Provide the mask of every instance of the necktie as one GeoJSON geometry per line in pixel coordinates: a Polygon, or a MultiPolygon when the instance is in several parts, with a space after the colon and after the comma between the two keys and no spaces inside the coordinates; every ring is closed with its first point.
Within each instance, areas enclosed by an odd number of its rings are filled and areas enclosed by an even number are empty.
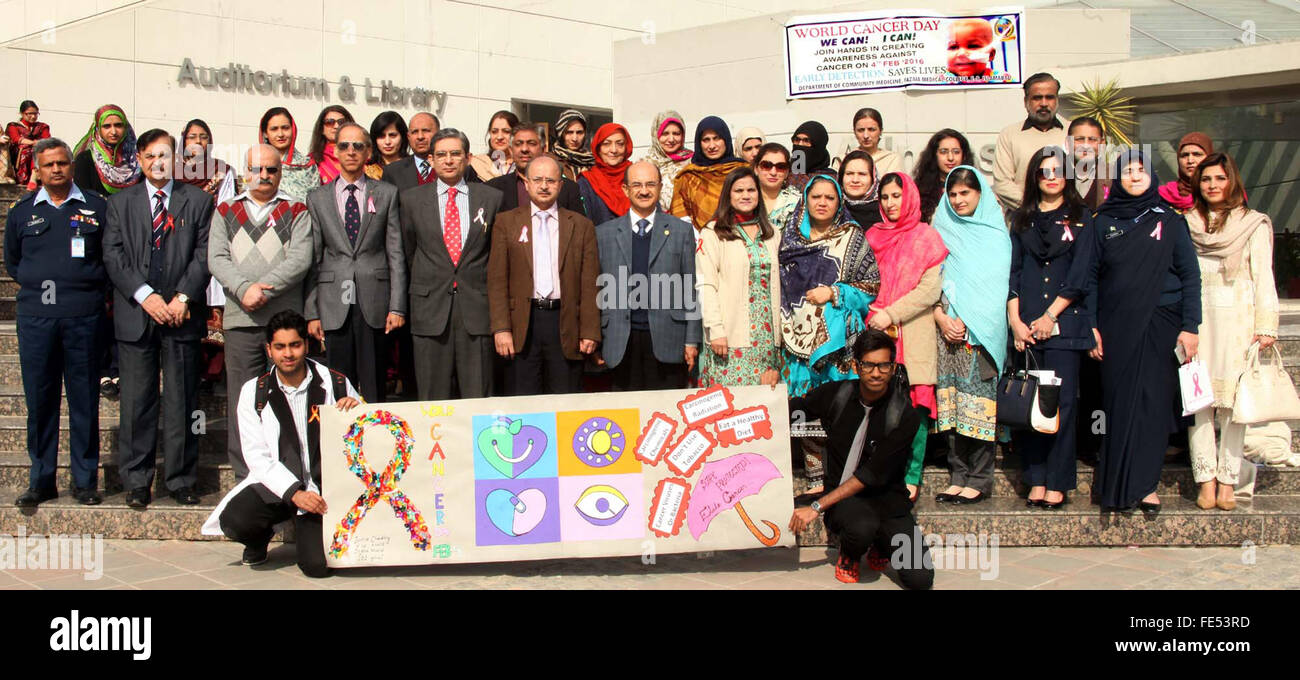
{"type": "Polygon", "coordinates": [[[359,233],[361,222],[361,216],[359,208],[359,204],[355,192],[359,189],[355,184],[351,184],[344,188],[349,193],[345,203],[344,218],[346,232],[351,244],[355,247],[359,233]]]}
{"type": "Polygon", "coordinates": [[[549,214],[545,212],[538,212],[539,225],[534,236],[537,244],[534,250],[535,254],[539,255],[535,264],[535,277],[538,296],[544,299],[550,297],[553,291],[552,269],[548,220],[549,214]]]}
{"type": "Polygon", "coordinates": [[[419,169],[419,183],[424,184],[429,181],[431,170],[430,166],[428,162],[417,162],[419,169]]]}
{"type": "Polygon", "coordinates": [[[649,223],[647,219],[641,219],[636,222],[638,228],[635,233],[640,236],[648,234],[649,223]]]}
{"type": "Polygon", "coordinates": [[[158,190],[155,195],[156,202],[153,214],[152,230],[153,244],[153,249],[161,249],[165,233],[164,228],[167,218],[167,211],[165,205],[165,194],[162,190],[158,190]]]}
{"type": "Polygon", "coordinates": [[[444,241],[454,266],[458,266],[462,254],[461,231],[461,219],[456,200],[458,192],[457,187],[449,187],[447,204],[444,212],[445,216],[443,228],[444,241]]]}

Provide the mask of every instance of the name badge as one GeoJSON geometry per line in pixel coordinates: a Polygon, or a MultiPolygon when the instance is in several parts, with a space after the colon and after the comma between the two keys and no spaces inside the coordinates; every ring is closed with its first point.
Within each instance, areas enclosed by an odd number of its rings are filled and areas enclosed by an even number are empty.
{"type": "Polygon", "coordinates": [[[33,227],[42,224],[44,224],[46,220],[42,217],[37,216],[32,218],[27,224],[28,227],[33,227]]]}
{"type": "Polygon", "coordinates": [[[85,258],[85,238],[81,236],[74,236],[71,240],[71,258],[85,258]]]}

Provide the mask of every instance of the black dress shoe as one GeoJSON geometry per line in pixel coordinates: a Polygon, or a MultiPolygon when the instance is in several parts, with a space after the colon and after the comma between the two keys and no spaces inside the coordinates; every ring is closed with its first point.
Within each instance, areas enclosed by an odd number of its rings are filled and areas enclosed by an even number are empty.
{"type": "Polygon", "coordinates": [[[241,564],[247,566],[255,566],[266,562],[268,558],[267,553],[267,546],[246,546],[242,554],[241,564]]]}
{"type": "Polygon", "coordinates": [[[15,506],[24,508],[31,507],[35,507],[44,501],[56,499],[58,496],[57,490],[50,489],[46,490],[28,489],[18,496],[15,500],[15,506]]]}
{"type": "Polygon", "coordinates": [[[120,393],[120,387],[117,381],[105,378],[100,380],[100,393],[103,397],[112,399],[118,397],[120,393]]]}
{"type": "Polygon", "coordinates": [[[94,487],[89,488],[76,488],[73,492],[74,497],[80,504],[89,506],[94,505],[98,505],[102,503],[102,497],[94,487]]]}
{"type": "Polygon", "coordinates": [[[1149,520],[1154,519],[1158,516],[1161,508],[1161,503],[1156,503],[1140,502],[1138,506],[1144,517],[1149,520]]]}
{"type": "Polygon", "coordinates": [[[940,493],[935,496],[935,501],[938,503],[949,503],[954,502],[954,499],[958,496],[955,494],[940,493]]]}
{"type": "Polygon", "coordinates": [[[962,505],[975,504],[983,501],[987,498],[987,494],[981,493],[973,497],[966,497],[959,495],[955,495],[950,502],[956,505],[962,505]]]}
{"type": "Polygon", "coordinates": [[[1040,508],[1045,507],[1045,499],[1026,499],[1025,505],[1029,508],[1032,508],[1036,507],[1040,508]]]}
{"type": "Polygon", "coordinates": [[[178,504],[185,505],[196,505],[201,501],[199,496],[192,487],[186,486],[171,492],[171,496],[178,504]]]}
{"type": "Polygon", "coordinates": [[[146,508],[151,501],[151,495],[149,489],[145,488],[139,488],[128,491],[126,501],[128,506],[134,508],[146,508]]]}
{"type": "Polygon", "coordinates": [[[1054,503],[1047,502],[1044,498],[1039,504],[1039,507],[1046,510],[1056,510],[1069,503],[1068,497],[1063,497],[1061,501],[1054,503]]]}

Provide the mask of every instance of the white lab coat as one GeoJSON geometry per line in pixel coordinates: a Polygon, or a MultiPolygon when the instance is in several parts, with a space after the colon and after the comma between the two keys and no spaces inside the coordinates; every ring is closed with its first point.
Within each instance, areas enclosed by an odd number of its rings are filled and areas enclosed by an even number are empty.
{"type": "MultiPolygon", "coordinates": [[[[256,410],[256,391],[257,377],[245,383],[241,389],[237,412],[240,428],[241,451],[249,471],[249,475],[229,492],[205,521],[201,531],[202,535],[223,536],[219,520],[221,514],[231,499],[252,484],[260,483],[278,497],[282,497],[286,491],[299,481],[296,475],[280,462],[278,446],[281,425],[269,405],[264,407],[260,416],[256,410]]],[[[308,365],[326,385],[325,405],[333,405],[336,401],[329,369],[318,362],[308,359],[308,365]]],[[[351,382],[347,380],[347,395],[361,401],[360,397],[351,382]]]]}

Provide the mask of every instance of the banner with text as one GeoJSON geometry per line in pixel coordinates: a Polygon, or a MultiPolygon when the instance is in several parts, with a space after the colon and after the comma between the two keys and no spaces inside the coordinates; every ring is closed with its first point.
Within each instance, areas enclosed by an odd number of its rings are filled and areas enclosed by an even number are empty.
{"type": "Polygon", "coordinates": [[[1024,12],[1022,6],[981,10],[979,14],[940,14],[924,10],[914,10],[792,17],[785,26],[786,97],[790,99],[835,96],[912,87],[944,89],[963,88],[1018,87],[1023,83],[1023,42],[1024,12]]]}
{"type": "Polygon", "coordinates": [[[323,533],[328,564],[338,567],[510,561],[554,558],[622,556],[795,545],[786,527],[793,510],[787,393],[782,386],[564,395],[365,405],[347,413],[321,408],[321,473],[326,504],[323,533]]]}

